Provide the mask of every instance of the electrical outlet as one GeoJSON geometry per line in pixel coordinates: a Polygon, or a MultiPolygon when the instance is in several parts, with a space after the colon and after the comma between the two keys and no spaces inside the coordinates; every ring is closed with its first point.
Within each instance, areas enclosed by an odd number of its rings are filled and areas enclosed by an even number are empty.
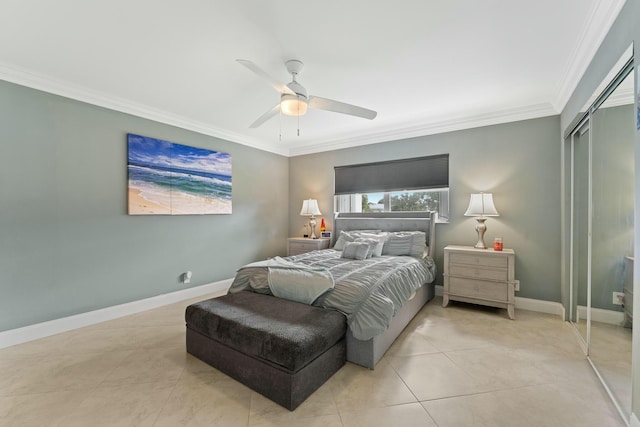
{"type": "Polygon", "coordinates": [[[189,284],[191,280],[192,276],[192,272],[190,271],[188,271],[182,274],[182,282],[185,284],[189,284]]]}
{"type": "Polygon", "coordinates": [[[624,293],[622,292],[613,292],[612,303],[612,304],[617,305],[623,305],[624,303],[624,293]]]}
{"type": "Polygon", "coordinates": [[[520,282],[519,280],[515,280],[515,284],[514,289],[516,291],[520,291],[520,282]]]}

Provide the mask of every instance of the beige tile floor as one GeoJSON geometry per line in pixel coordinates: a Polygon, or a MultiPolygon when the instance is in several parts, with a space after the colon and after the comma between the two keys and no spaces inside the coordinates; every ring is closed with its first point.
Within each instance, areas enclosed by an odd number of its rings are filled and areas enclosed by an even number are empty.
{"type": "Polygon", "coordinates": [[[554,316],[518,310],[515,322],[506,318],[506,311],[454,303],[444,310],[439,297],[425,306],[390,349],[374,371],[348,363],[293,413],[286,410],[186,353],[184,347],[183,311],[188,301],[0,350],[0,426],[323,426],[618,426],[624,425],[582,353],[571,326],[554,316]]]}

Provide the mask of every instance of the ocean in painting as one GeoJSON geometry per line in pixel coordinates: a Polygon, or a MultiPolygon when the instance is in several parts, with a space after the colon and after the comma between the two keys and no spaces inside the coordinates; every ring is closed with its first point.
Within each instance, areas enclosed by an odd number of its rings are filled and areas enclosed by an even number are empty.
{"type": "Polygon", "coordinates": [[[128,134],[128,143],[129,214],[206,214],[231,213],[232,189],[231,158],[229,154],[182,145],[137,135],[128,134]]]}

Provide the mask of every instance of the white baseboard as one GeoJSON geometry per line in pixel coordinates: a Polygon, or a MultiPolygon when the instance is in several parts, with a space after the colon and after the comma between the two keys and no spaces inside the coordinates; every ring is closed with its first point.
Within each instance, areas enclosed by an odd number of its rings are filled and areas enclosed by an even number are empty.
{"type": "MultiPolygon", "coordinates": [[[[515,308],[543,313],[557,315],[564,319],[564,308],[562,304],[558,302],[525,298],[519,297],[515,297],[515,308]]],[[[439,285],[435,285],[435,292],[436,296],[443,296],[443,286],[439,285]]]]}
{"type": "Polygon", "coordinates": [[[521,297],[515,297],[515,305],[516,309],[520,309],[555,315],[557,315],[564,319],[565,313],[564,306],[558,302],[534,299],[527,298],[521,297]]]}
{"type": "Polygon", "coordinates": [[[203,295],[226,290],[230,286],[232,279],[215,282],[182,290],[114,306],[49,321],[1,332],[0,333],[0,348],[3,348],[38,339],[117,318],[156,308],[203,295]]]}
{"type": "MultiPolygon", "coordinates": [[[[591,320],[597,322],[614,325],[618,326],[623,325],[625,318],[625,312],[600,309],[596,308],[591,308],[591,320]]],[[[578,306],[577,309],[578,319],[587,319],[587,308],[584,306],[578,306]]]]}
{"type": "Polygon", "coordinates": [[[640,427],[640,421],[636,415],[633,411],[630,417],[630,421],[629,426],[632,427],[640,427]]]}

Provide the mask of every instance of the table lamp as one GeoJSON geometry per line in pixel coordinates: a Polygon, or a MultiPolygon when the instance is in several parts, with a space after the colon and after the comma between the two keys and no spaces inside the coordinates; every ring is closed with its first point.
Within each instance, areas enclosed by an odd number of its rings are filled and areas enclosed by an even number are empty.
{"type": "Polygon", "coordinates": [[[309,222],[311,230],[310,236],[309,237],[313,239],[317,239],[317,236],[315,234],[315,228],[316,224],[315,215],[321,215],[318,205],[317,200],[313,199],[304,200],[300,214],[302,216],[309,216],[311,217],[309,222]]]}
{"type": "Polygon", "coordinates": [[[475,228],[477,232],[478,241],[474,247],[478,249],[488,249],[484,242],[484,236],[486,229],[485,220],[490,216],[499,216],[499,215],[494,205],[493,200],[492,193],[481,193],[477,194],[471,194],[468,208],[464,215],[467,216],[471,216],[475,217],[477,224],[475,228]]]}

